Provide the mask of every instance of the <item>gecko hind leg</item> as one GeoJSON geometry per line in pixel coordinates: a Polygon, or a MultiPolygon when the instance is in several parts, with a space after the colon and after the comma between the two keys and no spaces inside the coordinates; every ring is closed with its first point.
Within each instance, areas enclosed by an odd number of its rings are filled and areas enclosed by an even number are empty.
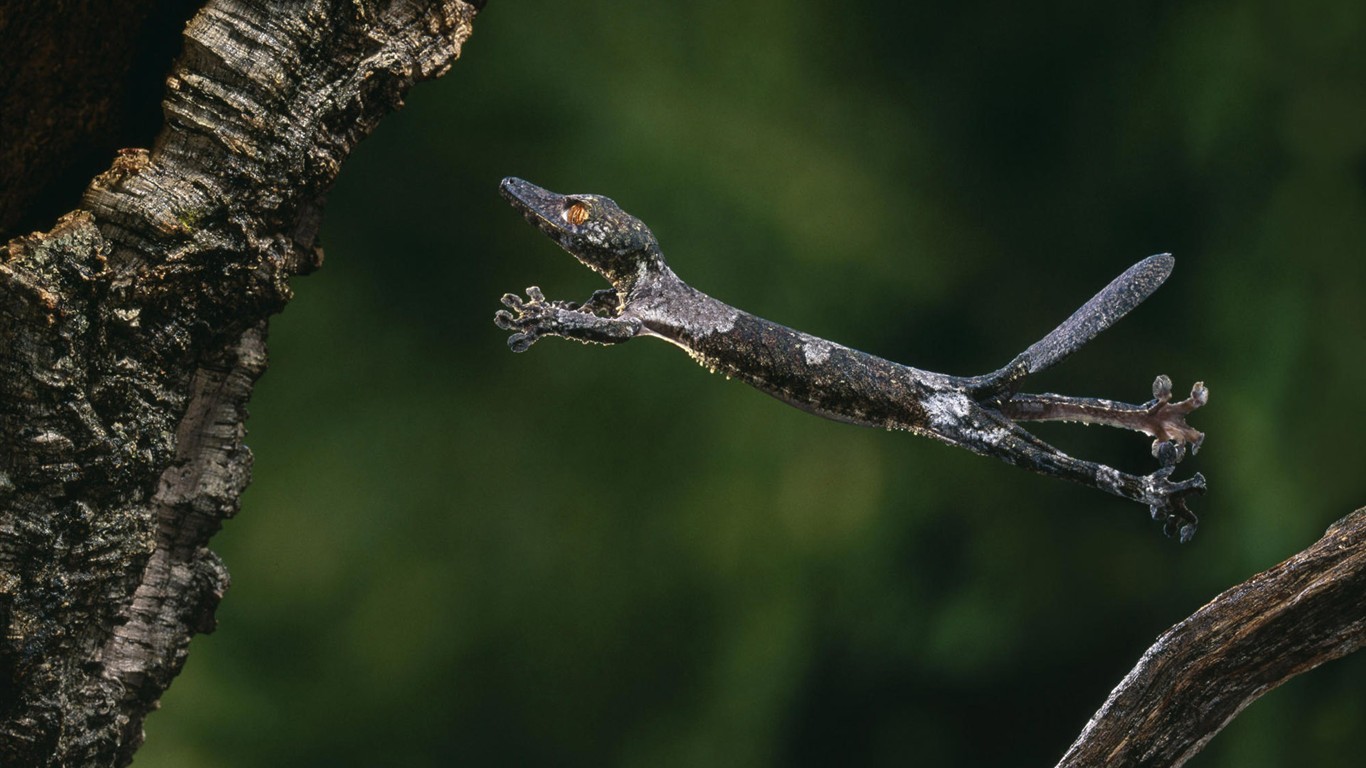
{"type": "Polygon", "coordinates": [[[1152,519],[1162,524],[1165,535],[1178,537],[1182,543],[1188,542],[1196,531],[1199,520],[1187,505],[1187,497],[1201,495],[1206,491],[1206,480],[1199,472],[1186,480],[1174,481],[1170,479],[1176,467],[1177,450],[1172,441],[1160,441],[1165,447],[1158,447],[1154,452],[1164,466],[1146,475],[1129,474],[1109,466],[1077,458],[1063,452],[1038,438],[1002,415],[1004,429],[996,434],[994,455],[1002,457],[1009,463],[1049,476],[1072,480],[1148,506],[1152,519]]]}
{"type": "Polygon", "coordinates": [[[1187,425],[1187,415],[1208,403],[1209,391],[1203,382],[1196,382],[1187,399],[1172,402],[1172,383],[1169,377],[1160,374],[1154,381],[1152,390],[1154,398],[1146,403],[1136,405],[1104,399],[1067,396],[1052,394],[1017,394],[997,403],[995,408],[1014,421],[1065,421],[1101,425],[1141,432],[1153,438],[1153,455],[1162,465],[1174,464],[1184,458],[1188,445],[1191,454],[1197,453],[1204,440],[1204,434],[1187,425]]]}
{"type": "Polygon", "coordinates": [[[1205,493],[1205,478],[1198,473],[1189,479],[1176,483],[1169,478],[1188,451],[1196,454],[1204,440],[1204,434],[1190,427],[1185,420],[1187,415],[1207,403],[1209,393],[1203,383],[1196,382],[1189,397],[1177,403],[1171,399],[1172,387],[1170,377],[1157,376],[1153,384],[1154,399],[1142,405],[1132,405],[1108,400],[1054,395],[1013,395],[997,406],[997,412],[1015,425],[1028,421],[1068,421],[1109,426],[1141,432],[1153,438],[1152,455],[1161,467],[1148,475],[1130,475],[1110,467],[1070,457],[1040,441],[1033,452],[1027,446],[1023,452],[1039,465],[1076,480],[1147,505],[1154,520],[1162,523],[1164,533],[1186,543],[1194,536],[1199,520],[1187,505],[1186,497],[1205,493]]]}

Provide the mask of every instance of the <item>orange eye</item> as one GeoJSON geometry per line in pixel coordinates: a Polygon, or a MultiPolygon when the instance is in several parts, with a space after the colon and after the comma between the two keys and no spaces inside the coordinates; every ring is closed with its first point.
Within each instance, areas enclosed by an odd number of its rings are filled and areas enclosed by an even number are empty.
{"type": "Polygon", "coordinates": [[[581,203],[576,202],[571,204],[564,210],[563,215],[568,222],[576,226],[583,224],[589,218],[589,211],[587,206],[581,203]]]}

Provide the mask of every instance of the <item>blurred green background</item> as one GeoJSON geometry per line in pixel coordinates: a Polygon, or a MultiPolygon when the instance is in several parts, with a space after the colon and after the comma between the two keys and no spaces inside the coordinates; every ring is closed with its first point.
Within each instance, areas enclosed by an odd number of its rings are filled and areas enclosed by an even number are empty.
{"type": "MultiPolygon", "coordinates": [[[[184,671],[149,722],[138,766],[547,766],[1052,765],[1153,638],[1222,590],[1308,545],[1334,520],[1366,502],[1366,7],[1359,0],[1142,3],[654,2],[491,0],[453,72],[419,88],[350,160],[328,205],[325,269],[295,283],[298,297],[271,326],[272,364],[251,405],[255,476],[240,513],[214,541],[234,575],[216,633],[196,640],[184,671]],[[514,356],[491,321],[500,294],[540,284],[552,298],[581,299],[603,284],[520,219],[495,193],[502,176],[518,175],[558,191],[606,193],[652,226],[676,272],[701,289],[759,315],[902,362],[963,375],[990,371],[1043,334],[1125,267],[1154,251],[1175,252],[1177,272],[1150,302],[1030,388],[1145,401],[1154,374],[1169,373],[1181,393],[1203,378],[1212,401],[1191,420],[1209,439],[1180,473],[1205,472],[1212,490],[1194,505],[1204,524],[1188,547],[1163,538],[1138,505],[909,436],[826,422],[702,370],[672,346],[644,341],[607,349],[550,340],[514,356]]],[[[1366,747],[1366,656],[1359,654],[1296,679],[1248,708],[1190,766],[1357,766],[1366,747]]],[[[1036,431],[1070,451],[1139,472],[1152,467],[1142,436],[1048,424],[1036,431]]]]}

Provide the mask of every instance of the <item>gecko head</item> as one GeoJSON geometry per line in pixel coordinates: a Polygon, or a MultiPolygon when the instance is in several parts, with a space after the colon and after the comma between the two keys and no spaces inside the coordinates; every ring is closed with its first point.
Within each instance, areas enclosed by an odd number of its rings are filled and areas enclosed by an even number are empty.
{"type": "Polygon", "coordinates": [[[585,265],[602,275],[618,290],[628,290],[643,273],[663,268],[664,262],[656,238],[643,222],[623,210],[610,198],[591,194],[560,195],[520,179],[509,177],[500,182],[500,192],[527,219],[585,265]]]}

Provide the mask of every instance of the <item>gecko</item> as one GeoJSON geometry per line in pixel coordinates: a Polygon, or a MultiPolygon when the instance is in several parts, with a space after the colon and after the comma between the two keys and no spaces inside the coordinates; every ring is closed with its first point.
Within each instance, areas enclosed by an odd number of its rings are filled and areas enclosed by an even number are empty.
{"type": "Polygon", "coordinates": [[[680,279],[666,263],[656,237],[646,225],[609,198],[594,194],[558,194],[511,176],[500,183],[500,193],[532,224],[611,285],[581,302],[548,300],[537,286],[527,287],[526,298],[506,293],[494,323],[512,333],[507,342],[513,352],[523,352],[547,335],[608,346],[640,337],[654,337],[676,345],[709,370],[727,375],[800,409],[832,420],[914,433],[1047,476],[1063,478],[1144,504],[1167,535],[1189,542],[1199,524],[1186,499],[1206,492],[1202,474],[1178,481],[1171,478],[1179,460],[1200,448],[1205,435],[1186,424],[1187,415],[1208,402],[1208,387],[1197,381],[1186,400],[1173,401],[1171,380],[1163,374],[1154,380],[1152,401],[1133,405],[1105,399],[1019,392],[1022,379],[1060,362],[1140,304],[1169,277],[1175,262],[1170,254],[1153,255],[1128,268],[1057,327],[998,370],[978,376],[953,376],[900,364],[757,317],[697,290],[680,279]],[[1025,430],[1020,422],[1053,420],[1103,425],[1142,432],[1153,438],[1152,453],[1160,468],[1141,476],[1068,455],[1025,430]]]}

